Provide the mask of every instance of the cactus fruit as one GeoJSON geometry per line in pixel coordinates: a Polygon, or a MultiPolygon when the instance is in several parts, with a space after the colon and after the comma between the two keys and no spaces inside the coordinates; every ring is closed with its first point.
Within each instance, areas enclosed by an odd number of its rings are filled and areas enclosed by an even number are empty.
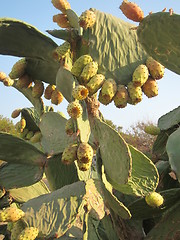
{"type": "Polygon", "coordinates": [[[120,6],[119,8],[120,8],[123,13],[127,18],[136,22],[140,22],[144,17],[144,14],[142,10],[136,3],[128,2],[128,0],[124,0],[120,6]]]}
{"type": "Polygon", "coordinates": [[[102,86],[105,80],[105,76],[102,74],[95,74],[97,75],[93,76],[87,84],[86,86],[89,91],[89,95],[91,95],[97,92],[102,86]]]}
{"type": "Polygon", "coordinates": [[[17,87],[21,89],[24,88],[30,88],[32,85],[32,78],[27,74],[25,74],[19,78],[17,82],[17,87]]]}
{"type": "Polygon", "coordinates": [[[162,65],[157,61],[151,57],[148,57],[146,61],[146,66],[148,67],[150,74],[152,77],[152,78],[157,80],[162,78],[164,75],[164,73],[165,67],[162,65]]]}
{"type": "Polygon", "coordinates": [[[156,80],[150,77],[149,77],[145,84],[142,86],[142,90],[145,95],[149,98],[150,98],[154,97],[158,95],[158,85],[156,80]]]}
{"type": "Polygon", "coordinates": [[[149,72],[147,66],[142,64],[138,66],[133,73],[132,79],[134,86],[142,86],[147,80],[149,76],[149,72]]]}
{"type": "Polygon", "coordinates": [[[157,135],[160,133],[160,128],[152,124],[151,125],[145,126],[144,131],[145,133],[156,136],[157,135]]]}
{"type": "Polygon", "coordinates": [[[26,122],[25,118],[21,118],[20,123],[21,132],[24,130],[26,126],[26,122]]]}
{"type": "Polygon", "coordinates": [[[94,25],[96,20],[96,16],[94,12],[91,10],[87,10],[85,11],[80,15],[79,20],[79,24],[82,28],[86,30],[88,28],[92,28],[94,25]]]}
{"type": "Polygon", "coordinates": [[[97,74],[98,68],[98,63],[93,61],[91,62],[90,62],[84,67],[82,72],[80,76],[80,81],[81,79],[82,83],[86,84],[90,79],[91,78],[97,74]]]}
{"type": "Polygon", "coordinates": [[[14,84],[14,80],[9,77],[7,77],[3,80],[3,84],[8,87],[13,85],[14,84]]]}
{"type": "Polygon", "coordinates": [[[3,81],[7,76],[4,72],[0,72],[0,81],[3,81]]]}
{"type": "Polygon", "coordinates": [[[158,193],[156,192],[152,192],[152,193],[146,196],[145,195],[145,200],[148,205],[155,208],[155,207],[159,207],[163,204],[164,200],[162,196],[158,193]]]}
{"type": "Polygon", "coordinates": [[[57,105],[61,103],[62,102],[64,98],[61,92],[56,88],[52,93],[51,96],[51,103],[57,105]]]}
{"type": "Polygon", "coordinates": [[[12,112],[11,117],[13,118],[17,118],[20,114],[22,109],[16,109],[12,112]]]}
{"type": "Polygon", "coordinates": [[[84,162],[77,161],[77,163],[79,170],[84,171],[90,170],[89,169],[91,166],[92,162],[91,161],[87,163],[82,163],[84,162]]]}
{"type": "Polygon", "coordinates": [[[57,60],[59,60],[63,58],[70,52],[71,48],[71,47],[70,43],[66,41],[67,42],[65,42],[56,48],[53,52],[53,57],[57,60]]]}
{"type": "Polygon", "coordinates": [[[115,96],[117,90],[117,86],[116,82],[112,79],[108,78],[110,79],[105,80],[100,91],[98,98],[99,102],[100,102],[105,105],[107,105],[112,101],[114,96],[115,96]]]}
{"type": "Polygon", "coordinates": [[[35,240],[39,233],[39,230],[37,228],[33,227],[26,227],[19,235],[17,239],[18,240],[35,240]]]}
{"type": "Polygon", "coordinates": [[[19,78],[24,75],[26,68],[27,63],[25,58],[21,59],[14,64],[12,68],[10,74],[9,72],[9,76],[12,80],[13,79],[19,78]]]}
{"type": "Polygon", "coordinates": [[[89,63],[93,61],[92,57],[89,55],[83,55],[77,59],[74,63],[72,67],[71,72],[74,76],[79,77],[81,73],[82,72],[84,67],[89,63]]]}
{"type": "Polygon", "coordinates": [[[43,82],[39,80],[35,80],[34,83],[35,83],[32,89],[32,96],[35,98],[40,98],[43,94],[44,90],[44,86],[43,82]]]}
{"type": "Polygon", "coordinates": [[[70,27],[70,23],[69,22],[66,14],[56,14],[58,15],[54,15],[53,18],[53,22],[56,22],[58,25],[59,26],[62,28],[69,28],[70,27]]]}
{"type": "Polygon", "coordinates": [[[13,227],[11,231],[11,240],[17,240],[20,233],[24,230],[25,226],[25,223],[22,221],[20,220],[16,222],[13,224],[13,227]]]}
{"type": "Polygon", "coordinates": [[[65,130],[66,134],[70,136],[75,132],[74,121],[71,117],[70,119],[68,119],[65,126],[65,130]]]}
{"type": "Polygon", "coordinates": [[[93,148],[87,143],[80,143],[77,150],[77,155],[78,161],[79,161],[83,163],[87,163],[92,162],[93,154],[93,148]]]}
{"type": "Polygon", "coordinates": [[[35,132],[33,136],[30,138],[30,142],[35,143],[40,142],[42,137],[42,133],[40,131],[36,131],[38,132],[35,132]]]}
{"type": "Polygon", "coordinates": [[[44,97],[49,100],[51,99],[52,92],[55,90],[56,86],[55,85],[51,85],[49,84],[45,89],[44,93],[44,97]]]}
{"type": "Polygon", "coordinates": [[[115,95],[113,101],[114,99],[114,103],[117,108],[123,108],[127,106],[128,98],[129,97],[128,92],[125,86],[123,85],[118,85],[116,94],[115,95]]]}
{"type": "Polygon", "coordinates": [[[76,159],[77,161],[77,153],[78,145],[73,143],[73,144],[68,145],[64,150],[63,152],[61,161],[65,164],[67,165],[72,164],[76,159]]]}
{"type": "Polygon", "coordinates": [[[19,220],[20,219],[25,216],[25,214],[22,210],[18,208],[13,206],[12,208],[11,206],[4,209],[5,210],[0,210],[0,222],[15,222],[19,220]]]}
{"type": "Polygon", "coordinates": [[[26,139],[26,137],[29,131],[26,127],[25,129],[22,129],[24,130],[20,133],[20,137],[24,139],[26,139]]]}
{"type": "Polygon", "coordinates": [[[133,82],[129,82],[127,86],[127,88],[129,95],[130,99],[129,103],[133,104],[134,105],[142,101],[142,91],[141,87],[138,87],[134,86],[133,82]]]}
{"type": "Polygon", "coordinates": [[[86,87],[82,85],[80,85],[76,86],[72,91],[72,94],[73,98],[79,100],[83,100],[87,98],[89,92],[87,88],[86,87]]]}
{"type": "Polygon", "coordinates": [[[78,118],[82,115],[83,109],[80,103],[76,100],[68,104],[67,109],[67,111],[70,117],[74,119],[78,118]]]}
{"type": "Polygon", "coordinates": [[[71,9],[70,3],[66,0],[53,0],[51,1],[55,8],[59,9],[62,13],[66,13],[67,8],[68,9],[71,9]]]}
{"type": "Polygon", "coordinates": [[[34,136],[34,132],[32,131],[28,131],[28,133],[26,135],[26,139],[29,140],[34,136]]]}

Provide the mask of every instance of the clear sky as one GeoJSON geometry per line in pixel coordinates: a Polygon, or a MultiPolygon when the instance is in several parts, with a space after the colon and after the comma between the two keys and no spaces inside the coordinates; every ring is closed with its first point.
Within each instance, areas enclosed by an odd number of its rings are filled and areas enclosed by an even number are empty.
{"type": "MultiPolygon", "coordinates": [[[[137,121],[150,120],[156,123],[159,117],[179,106],[180,94],[180,76],[166,69],[165,70],[165,74],[163,78],[158,81],[159,90],[159,94],[156,98],[149,99],[145,96],[143,96],[143,101],[135,106],[129,105],[123,109],[117,109],[112,102],[107,106],[101,106],[100,108],[105,118],[113,121],[117,126],[122,126],[124,130],[128,128],[137,121]]],[[[7,1],[3,0],[1,3],[1,8],[0,17],[10,17],[22,20],[34,26],[54,40],[58,44],[62,43],[59,39],[53,38],[44,31],[49,30],[58,29],[58,26],[52,20],[53,15],[60,13],[56,8],[54,8],[50,0],[33,0],[29,1],[19,0],[7,1]]],[[[70,3],[73,10],[79,15],[84,11],[92,7],[120,18],[128,22],[133,23],[124,16],[119,8],[122,0],[113,0],[109,1],[101,0],[91,0],[81,1],[69,0],[70,3]]],[[[17,108],[31,107],[31,105],[25,97],[15,89],[10,87],[9,88],[0,83],[0,115],[10,118],[13,110],[17,108]]],[[[168,11],[172,7],[175,13],[180,14],[180,0],[146,0],[148,1],[140,0],[136,0],[136,3],[141,7],[144,12],[145,16],[150,12],[157,12],[162,10],[166,7],[168,11]]],[[[9,73],[13,65],[19,58],[8,56],[0,55],[0,71],[4,71],[7,75],[9,73]]],[[[66,110],[67,104],[65,100],[54,109],[61,111],[68,117],[66,110]]],[[[45,105],[51,105],[50,101],[45,101],[45,105]]]]}

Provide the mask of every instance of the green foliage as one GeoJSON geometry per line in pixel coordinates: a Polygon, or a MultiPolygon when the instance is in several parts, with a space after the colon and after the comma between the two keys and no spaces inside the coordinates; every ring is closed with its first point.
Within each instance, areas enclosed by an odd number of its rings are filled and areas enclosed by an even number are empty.
{"type": "Polygon", "coordinates": [[[13,121],[8,118],[4,117],[1,115],[0,116],[0,131],[2,132],[9,133],[13,135],[18,135],[16,128],[13,122],[13,121]]]}

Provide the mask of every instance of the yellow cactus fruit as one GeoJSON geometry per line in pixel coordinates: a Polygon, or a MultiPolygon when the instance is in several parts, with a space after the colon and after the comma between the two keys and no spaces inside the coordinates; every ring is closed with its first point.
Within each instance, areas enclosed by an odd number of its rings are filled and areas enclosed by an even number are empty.
{"type": "Polygon", "coordinates": [[[17,85],[17,87],[21,89],[24,88],[30,88],[32,86],[32,82],[33,82],[31,77],[27,74],[25,74],[19,78],[16,85],[17,85]]]}
{"type": "Polygon", "coordinates": [[[82,72],[80,76],[80,80],[81,80],[83,84],[86,84],[90,79],[91,78],[97,74],[98,68],[98,63],[93,61],[89,63],[84,67],[82,72]]]}
{"type": "Polygon", "coordinates": [[[86,87],[82,85],[80,85],[76,86],[72,91],[72,94],[73,98],[77,99],[78,100],[83,100],[87,98],[89,92],[87,88],[86,87]]]}
{"type": "Polygon", "coordinates": [[[70,119],[68,119],[65,126],[65,130],[66,134],[70,136],[75,133],[74,121],[71,117],[70,119]]]}
{"type": "Polygon", "coordinates": [[[149,77],[145,84],[142,86],[142,90],[145,95],[149,98],[150,98],[154,97],[158,95],[158,85],[156,80],[150,77],[149,77]]]}
{"type": "Polygon", "coordinates": [[[35,83],[33,87],[32,88],[32,96],[35,98],[40,98],[43,94],[44,90],[44,86],[43,82],[39,80],[35,80],[34,83],[35,83]]]}
{"type": "Polygon", "coordinates": [[[92,57],[89,55],[83,55],[77,59],[74,63],[72,67],[71,72],[74,76],[79,77],[81,73],[82,72],[84,67],[89,63],[93,61],[92,57]]]}
{"type": "Polygon", "coordinates": [[[70,3],[66,0],[51,0],[51,1],[55,8],[59,9],[62,13],[66,13],[67,8],[68,9],[71,9],[70,3]]]}
{"type": "Polygon", "coordinates": [[[3,84],[8,87],[13,85],[14,84],[14,80],[9,77],[7,77],[3,80],[3,84]]]}
{"type": "Polygon", "coordinates": [[[72,164],[76,159],[77,161],[77,153],[78,145],[73,143],[73,144],[68,145],[64,150],[62,156],[61,160],[64,164],[68,165],[72,164]]]}
{"type": "Polygon", "coordinates": [[[129,103],[133,104],[134,105],[142,101],[142,91],[141,87],[138,87],[134,86],[133,82],[129,82],[127,86],[127,88],[129,95],[131,101],[129,103]]]}
{"type": "Polygon", "coordinates": [[[87,10],[83,12],[79,18],[79,24],[82,28],[86,30],[88,28],[92,28],[94,25],[96,21],[96,17],[95,13],[91,10],[87,10]]]}
{"type": "Polygon", "coordinates": [[[77,161],[77,164],[80,171],[86,171],[90,169],[92,162],[91,161],[87,163],[82,163],[84,162],[77,161]]]}
{"type": "Polygon", "coordinates": [[[53,18],[53,22],[56,22],[58,25],[59,26],[62,28],[70,28],[70,23],[69,22],[66,14],[56,14],[58,15],[54,15],[53,18]]]}
{"type": "Polygon", "coordinates": [[[151,57],[148,57],[146,61],[146,66],[148,67],[150,74],[152,77],[152,78],[157,80],[162,78],[164,75],[165,67],[162,65],[157,61],[151,57]]]}
{"type": "Polygon", "coordinates": [[[64,98],[61,92],[57,89],[56,89],[52,92],[51,97],[51,103],[56,105],[60,104],[63,100],[64,98]]]}
{"type": "Polygon", "coordinates": [[[114,99],[114,103],[117,108],[123,108],[127,106],[128,99],[129,97],[128,92],[125,86],[123,85],[118,85],[117,91],[115,95],[113,101],[114,99]]]}
{"type": "Polygon", "coordinates": [[[7,76],[4,72],[0,72],[0,81],[3,81],[7,76]]]}
{"type": "Polygon", "coordinates": [[[13,224],[13,227],[11,233],[11,240],[17,240],[18,237],[21,232],[25,229],[26,225],[23,221],[20,220],[18,221],[13,224]]]}
{"type": "Polygon", "coordinates": [[[89,95],[92,95],[98,91],[102,86],[105,80],[105,76],[102,74],[95,74],[97,75],[93,76],[87,84],[86,86],[89,91],[89,95]]]}
{"type": "Polygon", "coordinates": [[[65,42],[59,46],[53,51],[53,55],[54,59],[59,60],[63,58],[69,53],[70,53],[71,47],[70,43],[69,42],[65,42]]]}
{"type": "Polygon", "coordinates": [[[33,227],[26,227],[19,235],[17,239],[18,240],[35,240],[39,233],[39,230],[37,228],[33,227]]]}
{"type": "Polygon", "coordinates": [[[149,194],[150,195],[145,196],[145,200],[148,205],[155,208],[155,207],[159,207],[164,203],[164,199],[163,198],[160,194],[156,192],[153,192],[149,194]]]}
{"type": "Polygon", "coordinates": [[[116,80],[114,80],[110,78],[106,80],[105,80],[100,91],[98,98],[99,102],[103,103],[101,104],[107,105],[111,102],[112,102],[114,96],[115,96],[117,89],[117,85],[115,81],[116,80]]]}
{"type": "Polygon", "coordinates": [[[25,74],[27,63],[25,58],[24,58],[22,59],[21,59],[14,64],[12,68],[10,74],[9,72],[9,76],[12,80],[13,79],[19,78],[25,74]]]}
{"type": "Polygon", "coordinates": [[[26,122],[25,118],[21,118],[20,123],[21,132],[24,130],[26,126],[26,122]]]}
{"type": "Polygon", "coordinates": [[[147,66],[143,64],[140,65],[134,70],[132,78],[132,83],[133,81],[134,86],[142,86],[147,80],[149,76],[149,72],[147,66]]]}
{"type": "Polygon", "coordinates": [[[52,92],[56,89],[56,86],[54,85],[49,84],[45,89],[44,93],[44,97],[49,100],[51,99],[52,92]]]}
{"type": "Polygon", "coordinates": [[[13,118],[17,118],[20,114],[22,109],[16,109],[12,112],[11,117],[13,118]]]}
{"type": "Polygon", "coordinates": [[[77,119],[78,118],[82,115],[83,109],[80,103],[76,100],[74,101],[69,103],[67,107],[67,111],[70,117],[74,119],[77,119]]]}
{"type": "Polygon", "coordinates": [[[18,208],[13,206],[12,208],[11,206],[4,209],[5,210],[0,210],[0,222],[15,222],[19,220],[20,219],[25,216],[25,214],[22,210],[18,208]]]}
{"type": "Polygon", "coordinates": [[[159,134],[161,130],[160,129],[160,128],[152,124],[148,125],[147,124],[144,128],[144,132],[148,134],[153,135],[155,136],[159,134]]]}
{"type": "Polygon", "coordinates": [[[77,155],[78,161],[79,161],[83,163],[87,163],[92,162],[93,156],[93,149],[89,144],[84,142],[85,143],[80,143],[77,151],[77,155]]]}

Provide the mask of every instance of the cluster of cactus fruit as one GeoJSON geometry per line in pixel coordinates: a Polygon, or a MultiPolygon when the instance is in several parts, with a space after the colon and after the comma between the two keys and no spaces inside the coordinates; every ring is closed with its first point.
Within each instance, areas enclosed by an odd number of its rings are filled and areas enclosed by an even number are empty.
{"type": "MultiPolygon", "coordinates": [[[[32,103],[33,107],[13,110],[11,118],[21,117],[16,126],[19,133],[18,137],[1,132],[0,137],[0,189],[0,229],[7,239],[18,240],[51,239],[81,239],[85,240],[118,239],[179,239],[179,220],[180,172],[179,161],[180,134],[179,130],[180,118],[180,107],[160,118],[157,126],[149,125],[143,130],[148,134],[157,136],[152,150],[156,157],[154,163],[144,154],[125,142],[120,134],[105,123],[103,116],[99,109],[100,104],[107,105],[114,101],[116,108],[123,108],[130,104],[137,105],[142,99],[143,92],[149,99],[158,95],[157,81],[164,76],[165,67],[169,67],[169,61],[158,61],[155,55],[147,54],[143,47],[139,45],[139,41],[146,45],[143,35],[144,29],[150,28],[154,23],[154,14],[145,17],[141,8],[137,4],[124,0],[120,8],[127,18],[140,23],[136,34],[134,27],[110,15],[102,13],[94,9],[85,10],[78,18],[67,0],[52,0],[53,6],[62,12],[52,17],[61,29],[47,32],[56,37],[63,39],[64,43],[59,46],[31,26],[23,22],[10,19],[0,19],[0,54],[16,55],[22,58],[13,67],[8,77],[4,72],[0,72],[0,80],[6,86],[12,86],[21,92],[32,103]],[[44,106],[43,97],[58,106],[65,98],[68,102],[67,110],[69,120],[60,112],[54,112],[53,106],[44,106]],[[126,44],[120,58],[113,55],[114,47],[125,42],[126,38],[126,44]],[[112,46],[102,41],[106,36],[111,37],[112,46]],[[99,42],[103,42],[103,53],[107,49],[106,55],[102,54],[99,42]],[[115,27],[119,32],[111,32],[111,26],[115,27]],[[8,34],[15,34],[16,38],[10,38],[8,34]],[[104,21],[108,21],[107,30],[104,26],[104,21]],[[32,41],[36,52],[31,51],[32,41]],[[21,41],[21,36],[28,36],[21,41]],[[11,28],[9,32],[7,25],[11,28]]],[[[165,12],[159,13],[164,16],[165,12]]]]}

